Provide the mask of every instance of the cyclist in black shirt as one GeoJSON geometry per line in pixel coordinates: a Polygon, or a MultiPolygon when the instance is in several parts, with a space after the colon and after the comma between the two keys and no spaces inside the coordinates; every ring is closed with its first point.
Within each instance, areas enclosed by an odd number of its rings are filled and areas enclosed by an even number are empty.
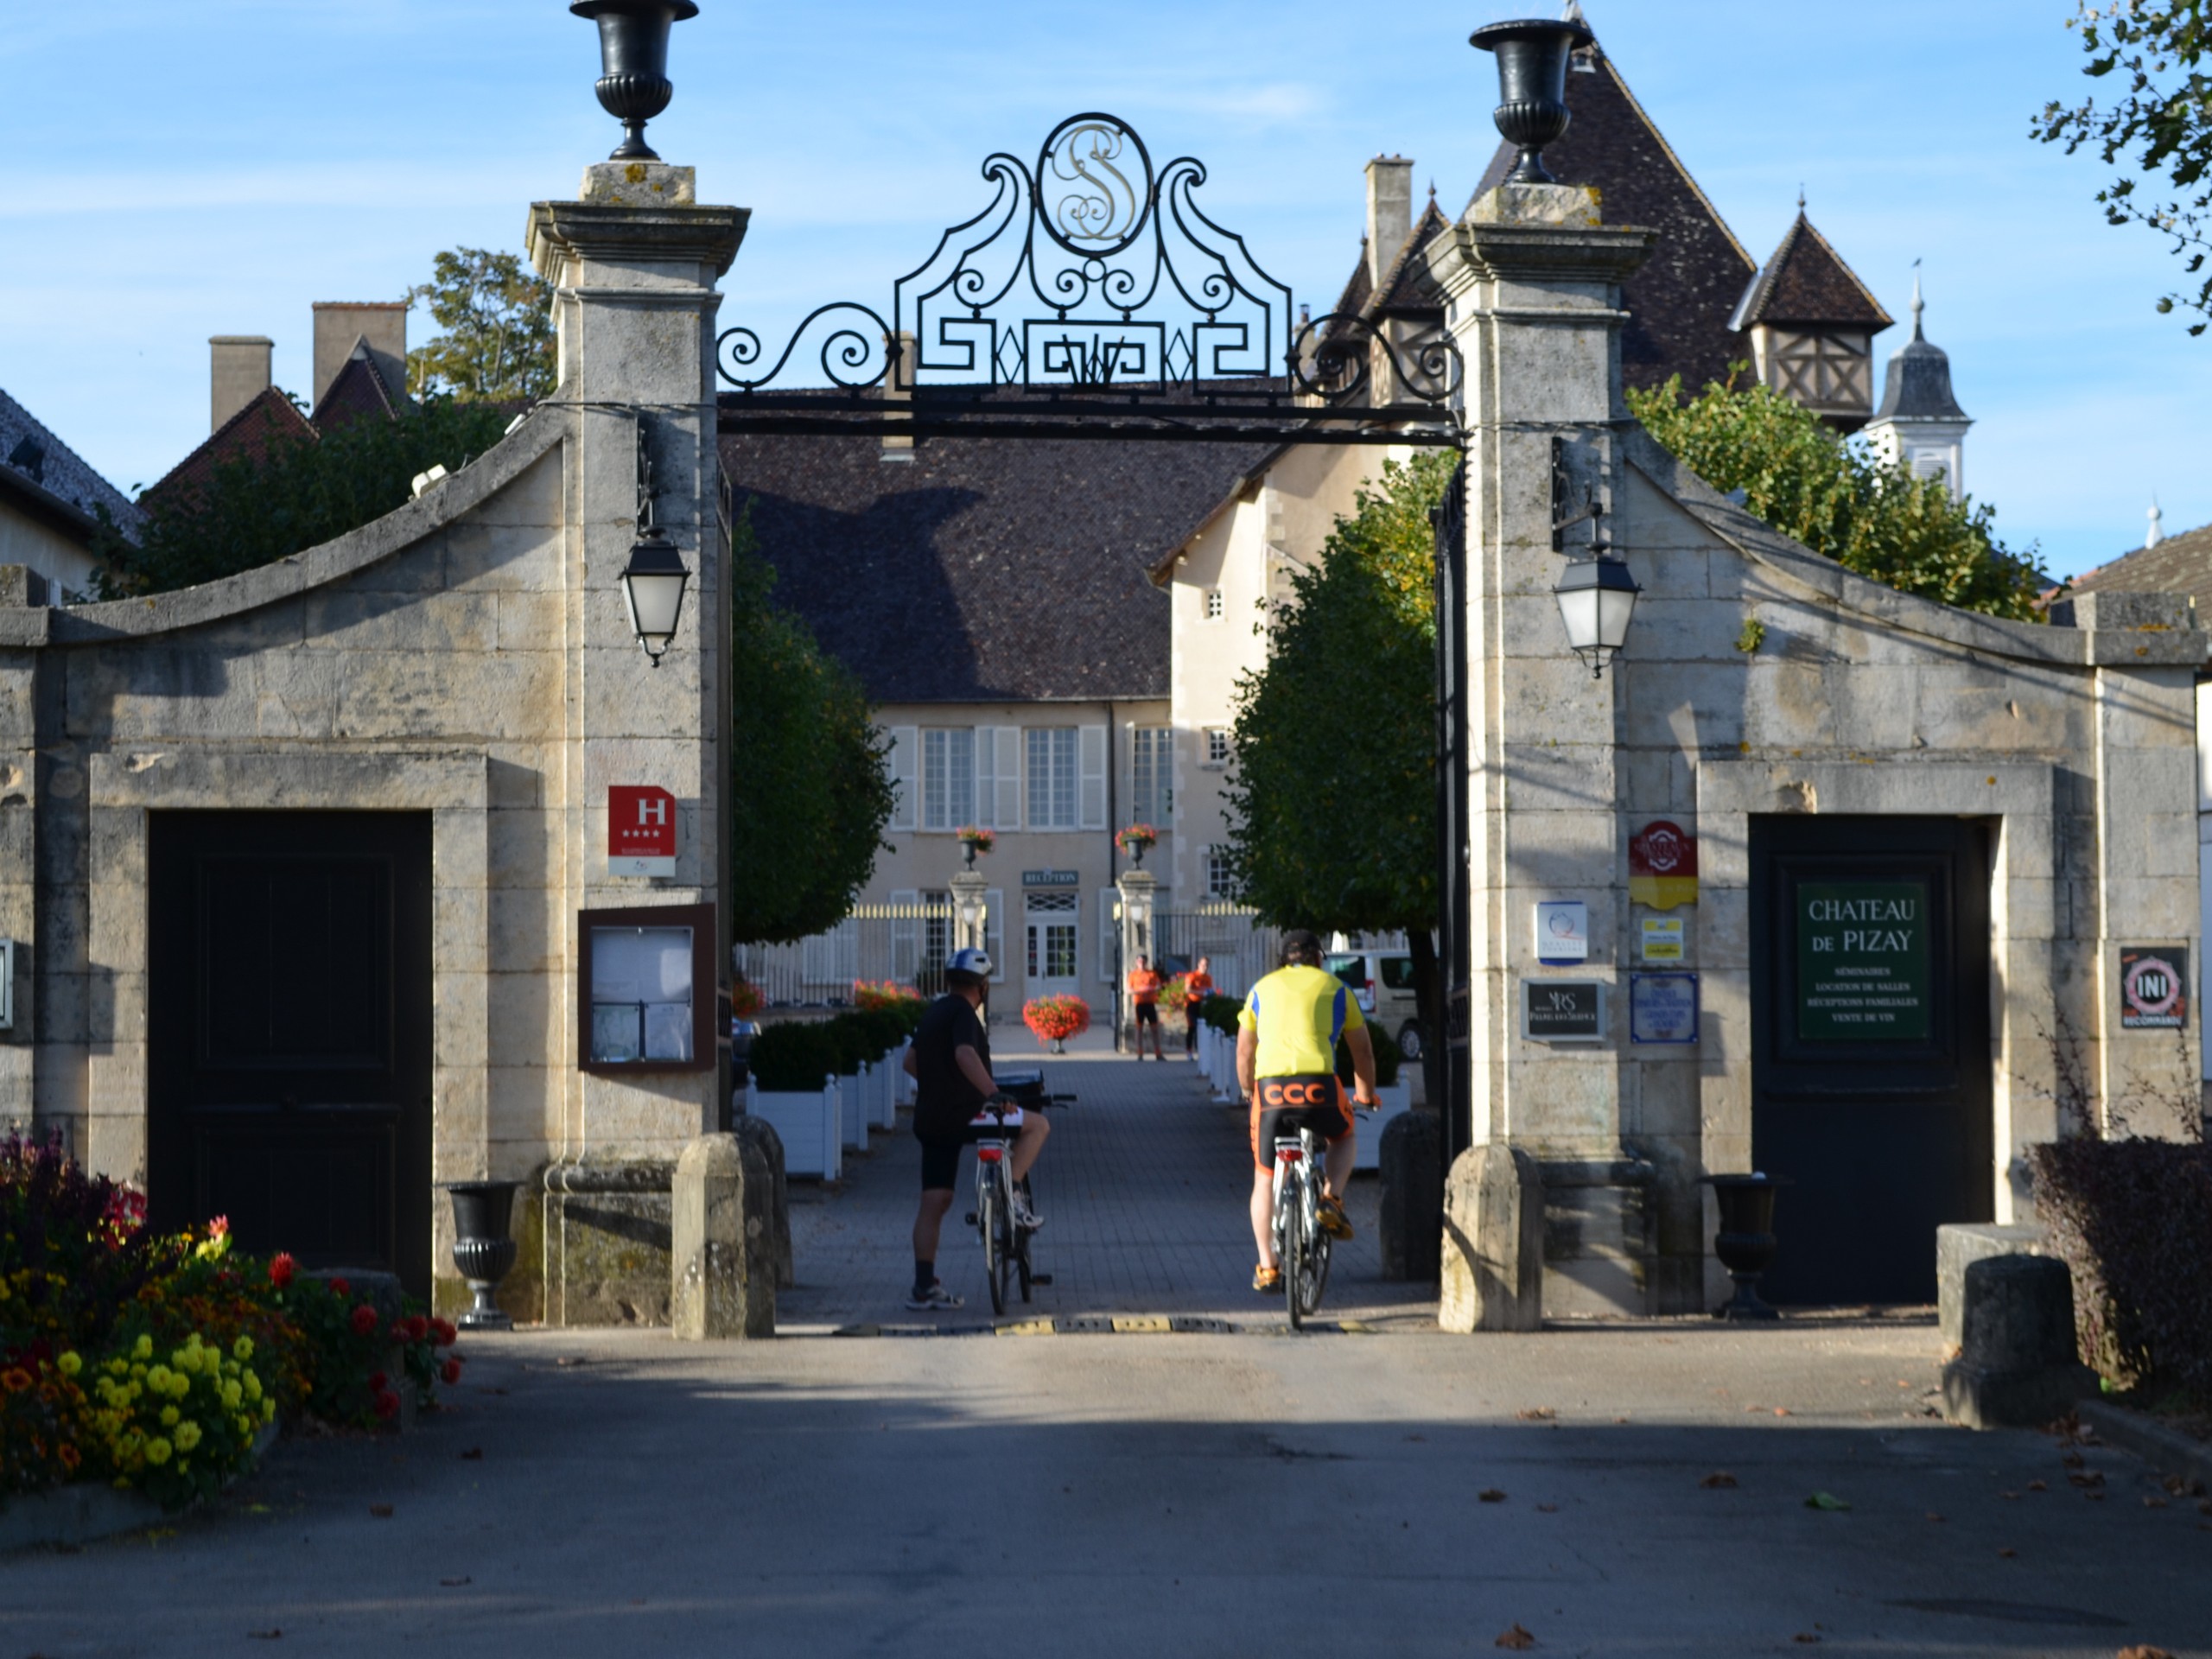
{"type": "MultiPolygon", "coordinates": [[[[904,1067],[918,1081],[913,1126],[922,1149],[922,1192],[913,1230],[914,1281],[906,1307],[918,1310],[957,1309],[963,1300],[947,1291],[935,1275],[934,1266],[942,1221],[952,1205],[963,1147],[985,1134],[1001,1134],[995,1126],[976,1126],[972,1120],[998,1092],[991,1073],[988,1031],[980,1014],[993,965],[985,952],[970,949],[956,952],[946,966],[947,993],[934,1003],[916,1030],[904,1067]]],[[[1041,1225],[1020,1184],[1033,1166],[1049,1132],[1043,1116],[1008,1105],[1005,1122],[1014,1135],[1010,1158],[1015,1222],[1033,1230],[1041,1225]]]]}

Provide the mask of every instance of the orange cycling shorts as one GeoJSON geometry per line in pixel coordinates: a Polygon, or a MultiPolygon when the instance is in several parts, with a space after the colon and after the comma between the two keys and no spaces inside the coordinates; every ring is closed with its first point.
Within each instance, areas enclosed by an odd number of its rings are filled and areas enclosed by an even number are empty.
{"type": "Polygon", "coordinates": [[[1274,1168],[1275,1139],[1294,1136],[1300,1128],[1309,1128],[1325,1141],[1333,1143],[1351,1132],[1354,1125],[1351,1107],[1341,1084],[1332,1073],[1319,1073],[1257,1079],[1249,1116],[1250,1141],[1255,1171],[1268,1173],[1274,1168]]]}

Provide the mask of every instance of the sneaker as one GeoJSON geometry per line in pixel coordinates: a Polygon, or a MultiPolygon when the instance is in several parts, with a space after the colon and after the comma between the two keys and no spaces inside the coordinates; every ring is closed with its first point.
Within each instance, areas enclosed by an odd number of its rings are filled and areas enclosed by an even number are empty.
{"type": "Polygon", "coordinates": [[[907,1309],[916,1311],[942,1311],[959,1309],[964,1306],[964,1299],[946,1290],[941,1281],[933,1281],[926,1293],[911,1294],[904,1304],[907,1309]]]}
{"type": "Polygon", "coordinates": [[[1252,1284],[1255,1291],[1267,1294],[1280,1294],[1281,1287],[1281,1273],[1280,1268],[1255,1267],[1252,1284]]]}
{"type": "Polygon", "coordinates": [[[1319,1202],[1318,1223],[1321,1230],[1338,1240],[1351,1240],[1355,1236],[1355,1230],[1339,1202],[1335,1198],[1324,1196],[1319,1202]]]}
{"type": "Polygon", "coordinates": [[[1017,1187],[1013,1193],[1011,1206],[1013,1216],[1017,1226],[1025,1230],[1033,1232],[1041,1230],[1044,1224],[1033,1210],[1029,1194],[1017,1187]]]}

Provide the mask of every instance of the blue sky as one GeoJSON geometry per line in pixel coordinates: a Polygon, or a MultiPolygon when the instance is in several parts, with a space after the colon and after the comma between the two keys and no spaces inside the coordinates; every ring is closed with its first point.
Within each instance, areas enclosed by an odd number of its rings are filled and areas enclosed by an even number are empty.
{"type": "MultiPolygon", "coordinates": [[[[0,224],[0,384],[122,486],[152,481],[206,433],[207,335],[258,332],[276,338],[278,383],[305,391],[312,301],[395,298],[452,245],[518,249],[529,201],[574,194],[581,165],[605,156],[619,132],[592,100],[595,35],[556,0],[125,0],[35,9],[18,2],[0,39],[0,143],[10,162],[0,224]]],[[[2032,111],[2083,86],[2065,0],[1587,0],[1587,15],[1633,88],[1753,255],[1764,259],[1788,226],[1802,181],[1814,219],[1895,315],[1904,317],[1913,258],[1925,259],[1930,336],[1950,351],[1959,399],[1974,416],[1967,481],[2015,545],[2037,540],[2056,573],[2073,573],[2138,544],[2153,490],[2171,531],[2212,521],[2212,470],[2202,464],[2212,346],[2152,308],[2179,270],[2150,233],[2107,228],[2091,199],[2101,168],[2029,142],[2032,111]]],[[[1061,115],[1100,107],[1130,119],[1158,155],[1198,154],[1211,170],[1201,200],[1317,310],[1332,299],[1357,251],[1365,159],[1402,151],[1455,211],[1493,147],[1494,73],[1465,34],[1510,6],[1164,3],[1132,0],[1096,13],[1033,5],[702,3],[702,16],[675,31],[676,102],[651,131],[666,159],[697,166],[702,198],[754,210],[722,311],[772,337],[820,298],[871,300],[988,197],[976,168],[993,148],[1029,153],[1061,115]]]]}

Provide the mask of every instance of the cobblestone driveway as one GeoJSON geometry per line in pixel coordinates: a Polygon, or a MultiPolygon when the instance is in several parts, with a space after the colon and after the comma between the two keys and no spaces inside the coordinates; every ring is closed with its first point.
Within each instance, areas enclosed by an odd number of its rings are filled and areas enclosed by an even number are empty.
{"type": "MultiPolygon", "coordinates": [[[[1113,1055],[1094,1033],[1084,1052],[1040,1058],[1019,1027],[994,1030],[999,1071],[1042,1063],[1048,1090],[1078,1095],[1077,1106],[1052,1112],[1053,1135],[1033,1182],[1046,1225],[1036,1243],[1036,1265],[1055,1281],[1008,1315],[1058,1319],[1118,1313],[1228,1320],[1243,1328],[1284,1325],[1281,1300],[1249,1290],[1255,1254],[1246,1214],[1249,1157],[1243,1109],[1214,1103],[1195,1067],[1175,1058],[1166,1064],[1113,1055]]],[[[969,1206],[972,1160],[963,1167],[962,1185],[939,1250],[938,1274],[968,1305],[961,1313],[935,1317],[910,1314],[901,1306],[912,1274],[911,1230],[918,1189],[919,1150],[903,1113],[896,1133],[877,1133],[866,1156],[847,1152],[844,1180],[836,1189],[795,1182],[791,1192],[798,1287],[779,1297],[779,1327],[792,1333],[863,1325],[971,1327],[990,1318],[979,1243],[959,1221],[969,1206]]],[[[1358,1236],[1336,1247],[1323,1318],[1402,1329],[1433,1329],[1433,1288],[1382,1280],[1376,1237],[1377,1183],[1371,1173],[1357,1177],[1347,1205],[1358,1236]]]]}

